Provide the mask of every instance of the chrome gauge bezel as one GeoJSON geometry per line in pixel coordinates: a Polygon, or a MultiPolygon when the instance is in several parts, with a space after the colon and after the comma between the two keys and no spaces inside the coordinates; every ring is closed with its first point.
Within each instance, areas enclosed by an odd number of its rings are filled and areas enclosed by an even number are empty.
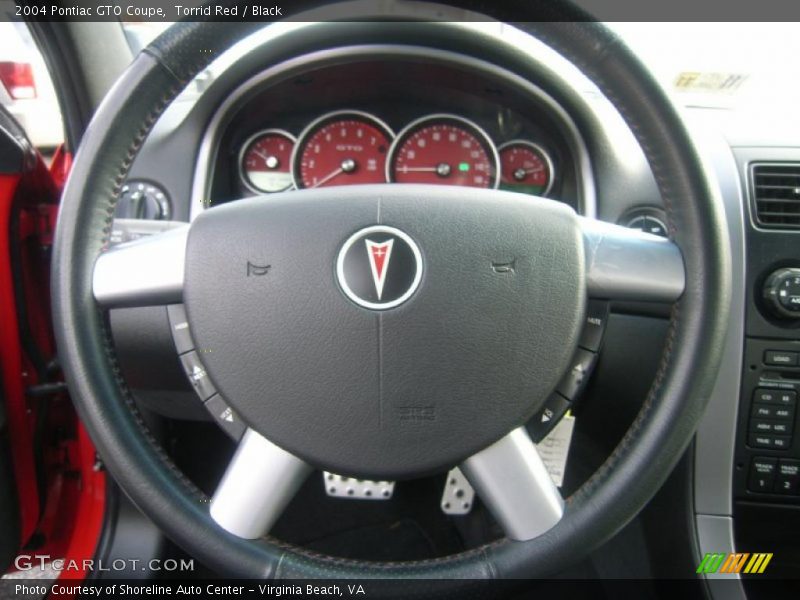
{"type": "Polygon", "coordinates": [[[243,161],[248,149],[257,139],[266,135],[276,135],[284,137],[288,139],[292,142],[293,146],[289,161],[289,168],[291,173],[293,156],[298,142],[297,137],[285,130],[278,128],[267,128],[259,131],[248,137],[242,145],[239,152],[237,160],[239,179],[248,190],[259,195],[283,192],[295,188],[293,177],[290,184],[279,190],[268,191],[260,189],[250,182],[244,168],[243,161]]]}
{"type": "MultiPolygon", "coordinates": [[[[393,146],[396,135],[390,126],[384,121],[372,113],[354,109],[342,109],[326,113],[316,118],[307,125],[298,136],[290,161],[293,186],[297,190],[306,188],[300,185],[299,160],[301,149],[307,142],[309,137],[328,122],[350,118],[366,122],[382,130],[389,142],[389,149],[393,146]]],[[[390,154],[387,150],[386,158],[387,162],[390,154]]]]}
{"type": "Polygon", "coordinates": [[[448,113],[433,113],[414,120],[407,124],[396,136],[388,152],[386,166],[386,182],[395,183],[393,176],[393,164],[399,148],[409,135],[419,128],[429,122],[435,123],[445,121],[455,122],[469,131],[485,144],[485,149],[490,150],[489,157],[494,163],[494,176],[492,184],[488,189],[498,189],[500,181],[500,164],[498,148],[486,131],[473,121],[459,115],[448,113]]]}
{"type": "MultiPolygon", "coordinates": [[[[512,139],[501,144],[497,147],[498,155],[506,148],[517,145],[525,146],[539,153],[544,159],[548,168],[549,174],[549,178],[548,183],[545,189],[541,194],[542,197],[547,197],[552,190],[556,177],[556,173],[553,161],[550,153],[539,144],[525,139],[512,139]]],[[[499,180],[502,180],[502,161],[499,164],[499,180]]]]}

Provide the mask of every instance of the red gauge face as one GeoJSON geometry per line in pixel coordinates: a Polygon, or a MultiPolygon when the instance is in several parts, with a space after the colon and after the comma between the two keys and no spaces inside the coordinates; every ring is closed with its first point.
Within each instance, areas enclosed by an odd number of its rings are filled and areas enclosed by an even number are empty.
{"type": "Polygon", "coordinates": [[[499,151],[501,166],[501,189],[537,195],[545,195],[550,189],[553,175],[550,159],[542,149],[529,142],[520,141],[509,143],[501,147],[499,151]]]}
{"type": "Polygon", "coordinates": [[[393,135],[390,129],[376,118],[360,113],[343,113],[325,117],[310,126],[301,137],[294,158],[294,181],[298,188],[310,188],[340,185],[385,183],[385,162],[393,135]]]}
{"type": "Polygon", "coordinates": [[[497,182],[497,165],[496,152],[489,138],[476,126],[466,121],[446,116],[434,116],[412,124],[398,137],[392,150],[389,168],[390,181],[401,183],[419,183],[494,188],[497,182]]]}
{"type": "Polygon", "coordinates": [[[271,193],[285,190],[292,186],[291,165],[291,157],[295,142],[292,136],[284,132],[273,130],[267,130],[251,138],[245,145],[241,154],[240,163],[240,171],[242,179],[249,188],[254,191],[271,193]]]}

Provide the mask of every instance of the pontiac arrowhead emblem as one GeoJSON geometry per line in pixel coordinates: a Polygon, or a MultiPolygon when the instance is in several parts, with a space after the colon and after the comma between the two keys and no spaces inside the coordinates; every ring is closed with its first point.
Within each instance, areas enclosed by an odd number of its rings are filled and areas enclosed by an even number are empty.
{"type": "Polygon", "coordinates": [[[404,232],[392,227],[378,225],[365,228],[355,233],[346,240],[339,252],[336,264],[336,276],[341,289],[346,296],[362,307],[375,310],[384,310],[398,306],[410,298],[418,288],[422,278],[423,265],[421,252],[412,238],[404,232]]]}
{"type": "Polygon", "coordinates": [[[382,243],[378,243],[369,239],[364,240],[367,247],[373,281],[378,299],[380,300],[382,296],[387,271],[389,267],[393,245],[395,240],[392,238],[382,243]]]}

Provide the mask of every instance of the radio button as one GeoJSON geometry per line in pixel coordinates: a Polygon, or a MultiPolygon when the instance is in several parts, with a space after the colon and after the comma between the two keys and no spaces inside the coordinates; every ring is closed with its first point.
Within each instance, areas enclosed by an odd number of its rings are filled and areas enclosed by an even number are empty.
{"type": "Polygon", "coordinates": [[[800,461],[794,460],[781,460],[778,465],[775,484],[775,492],[781,494],[800,495],[800,461]]]}
{"type": "Polygon", "coordinates": [[[771,458],[760,458],[756,457],[752,461],[749,474],[747,489],[753,492],[770,493],[773,488],[777,467],[777,459],[771,458]]]}

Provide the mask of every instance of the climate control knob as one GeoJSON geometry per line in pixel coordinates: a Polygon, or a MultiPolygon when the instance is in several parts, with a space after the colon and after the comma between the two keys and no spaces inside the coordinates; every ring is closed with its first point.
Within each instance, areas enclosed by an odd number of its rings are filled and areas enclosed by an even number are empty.
{"type": "Polygon", "coordinates": [[[773,272],[765,281],[763,293],[765,301],[774,314],[783,319],[800,319],[800,268],[783,268],[773,272]]]}

